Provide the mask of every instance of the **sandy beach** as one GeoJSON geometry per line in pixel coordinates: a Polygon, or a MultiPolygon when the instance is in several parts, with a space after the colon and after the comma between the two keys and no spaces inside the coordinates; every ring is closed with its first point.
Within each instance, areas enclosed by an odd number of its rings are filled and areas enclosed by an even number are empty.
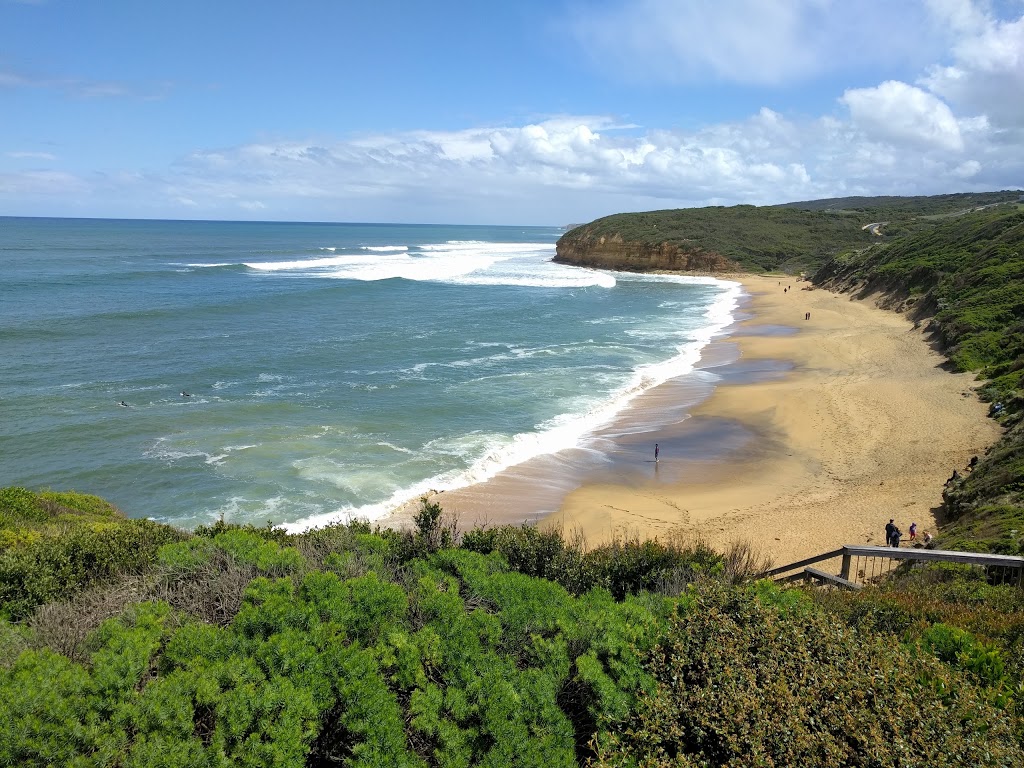
{"type": "MultiPolygon", "coordinates": [[[[676,531],[702,537],[716,548],[744,539],[781,564],[848,543],[884,544],[884,524],[892,517],[905,533],[913,521],[920,531],[935,530],[935,514],[946,478],[997,439],[1000,428],[986,416],[987,406],[978,400],[974,375],[947,373],[942,358],[905,316],[798,282],[780,282],[776,277],[738,276],[750,296],[749,317],[735,331],[741,360],[790,360],[794,368],[782,377],[758,383],[719,385],[711,396],[691,410],[693,421],[724,418],[738,422],[756,433],[752,446],[728,461],[710,463],[701,479],[674,483],[588,483],[569,494],[547,523],[582,529],[592,545],[622,531],[653,537],[676,531]],[[789,335],[758,333],[764,326],[790,326],[798,329],[789,335]]],[[[680,460],[662,447],[661,467],[680,460]]]]}

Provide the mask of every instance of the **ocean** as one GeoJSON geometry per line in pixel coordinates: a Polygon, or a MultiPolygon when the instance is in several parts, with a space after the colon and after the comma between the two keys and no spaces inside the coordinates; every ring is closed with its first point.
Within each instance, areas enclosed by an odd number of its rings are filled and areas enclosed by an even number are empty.
{"type": "Polygon", "coordinates": [[[148,517],[188,528],[216,521],[287,524],[293,530],[353,516],[375,519],[427,491],[467,487],[529,459],[581,447],[643,392],[693,370],[703,348],[733,322],[741,293],[738,284],[707,278],[616,273],[553,264],[558,228],[367,224],[216,222],[0,218],[0,484],[79,491],[103,496],[133,517],[148,517]]]}

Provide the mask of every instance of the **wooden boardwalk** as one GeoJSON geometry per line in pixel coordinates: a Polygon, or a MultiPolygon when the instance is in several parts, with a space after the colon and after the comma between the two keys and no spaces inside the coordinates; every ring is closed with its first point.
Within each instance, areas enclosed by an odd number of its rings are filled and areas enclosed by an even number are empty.
{"type": "Polygon", "coordinates": [[[856,589],[885,577],[903,561],[920,562],[947,562],[985,568],[990,581],[1016,585],[1024,588],[1024,557],[992,554],[918,548],[900,548],[876,546],[844,545],[843,547],[766,571],[762,577],[786,581],[795,580],[811,581],[846,589],[856,589]],[[825,569],[810,566],[835,560],[835,574],[825,569]]]}

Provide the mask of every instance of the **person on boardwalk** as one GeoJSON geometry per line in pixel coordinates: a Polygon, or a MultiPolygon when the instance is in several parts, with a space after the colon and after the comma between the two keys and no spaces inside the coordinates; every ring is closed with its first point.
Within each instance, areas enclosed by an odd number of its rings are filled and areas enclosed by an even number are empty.
{"type": "Polygon", "coordinates": [[[654,450],[655,462],[655,463],[659,462],[659,446],[656,442],[654,450]]]}
{"type": "Polygon", "coordinates": [[[913,542],[916,538],[917,534],[917,527],[916,522],[912,522],[909,529],[909,541],[913,542]]]}

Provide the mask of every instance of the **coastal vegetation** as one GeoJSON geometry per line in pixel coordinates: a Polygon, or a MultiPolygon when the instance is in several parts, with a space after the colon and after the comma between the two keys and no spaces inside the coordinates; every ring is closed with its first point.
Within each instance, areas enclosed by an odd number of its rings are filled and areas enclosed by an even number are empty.
{"type": "MultiPolygon", "coordinates": [[[[510,526],[459,531],[438,504],[424,500],[410,530],[380,529],[358,521],[291,535],[278,528],[217,523],[190,531],[125,516],[102,499],[77,493],[4,488],[0,490],[0,765],[39,766],[803,766],[1004,766],[1024,764],[1024,588],[990,583],[981,570],[947,565],[905,570],[855,593],[789,587],[756,578],[768,567],[742,545],[720,553],[698,542],[618,540],[597,549],[557,530],[510,526]]],[[[760,269],[820,264],[814,284],[880,300],[920,323],[956,370],[978,371],[982,393],[1006,435],[972,470],[948,483],[940,544],[952,548],[1024,555],[1024,215],[1013,192],[919,200],[851,198],[774,207],[629,214],[630,237],[662,238],[669,221],[702,221],[701,248],[717,242],[738,262],[760,269]],[[879,236],[861,227],[889,221],[879,236]]]]}
{"type": "MultiPolygon", "coordinates": [[[[53,510],[52,495],[12,488],[1,494],[8,535],[2,554],[5,620],[0,621],[0,764],[104,766],[399,766],[1012,765],[1024,761],[1024,590],[990,586],[973,574],[942,571],[855,595],[820,594],[751,579],[765,567],[742,546],[722,554],[696,543],[621,540],[592,550],[558,532],[511,526],[458,533],[436,505],[424,500],[413,531],[384,530],[353,522],[291,536],[278,529],[220,523],[188,533],[150,523],[166,537],[153,555],[127,562],[125,570],[87,569],[62,594],[19,594],[18,551],[30,541],[68,550],[54,538],[32,537],[57,514],[66,534],[104,522],[103,536],[130,522],[92,497],[65,496],[70,512],[53,510]]],[[[38,579],[60,581],[64,560],[40,558],[38,579]]]]}
{"type": "MultiPolygon", "coordinates": [[[[833,256],[879,243],[893,242],[906,235],[929,230],[949,218],[954,218],[979,208],[1015,205],[1022,194],[1018,190],[987,193],[954,194],[926,197],[855,197],[793,203],[776,206],[739,205],[616,214],[573,228],[558,241],[559,257],[571,262],[589,251],[614,243],[672,247],[688,253],[719,255],[744,271],[786,271],[791,273],[814,270],[833,256]],[[872,232],[871,224],[883,224],[872,232]]],[[[622,268],[636,268],[624,262],[622,268]]]]}

